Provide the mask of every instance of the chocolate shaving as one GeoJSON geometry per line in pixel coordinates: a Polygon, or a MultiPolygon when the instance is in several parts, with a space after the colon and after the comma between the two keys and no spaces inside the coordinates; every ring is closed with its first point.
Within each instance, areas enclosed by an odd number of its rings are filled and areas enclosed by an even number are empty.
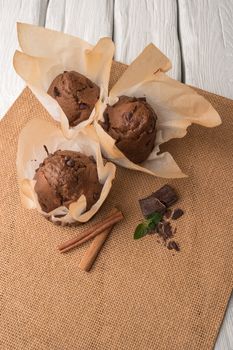
{"type": "Polygon", "coordinates": [[[156,232],[161,236],[163,236],[164,232],[164,227],[162,222],[159,222],[156,227],[156,232]]]}
{"type": "Polygon", "coordinates": [[[44,148],[46,153],[47,153],[48,157],[50,155],[48,149],[46,145],[43,145],[44,148]]]}
{"type": "Polygon", "coordinates": [[[172,209],[167,209],[164,215],[165,219],[169,220],[171,218],[173,210],[172,212],[172,209]]]}
{"type": "Polygon", "coordinates": [[[170,223],[171,222],[165,222],[163,223],[164,229],[164,238],[167,239],[171,237],[172,237],[173,233],[172,227],[170,223]]]}
{"type": "Polygon", "coordinates": [[[169,250],[173,250],[180,251],[180,248],[178,243],[172,240],[171,242],[170,240],[167,246],[167,247],[169,250]]]}

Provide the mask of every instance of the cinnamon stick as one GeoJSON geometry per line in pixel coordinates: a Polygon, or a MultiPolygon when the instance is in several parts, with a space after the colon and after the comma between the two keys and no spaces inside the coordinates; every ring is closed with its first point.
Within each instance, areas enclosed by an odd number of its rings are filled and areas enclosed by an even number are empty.
{"type": "MultiPolygon", "coordinates": [[[[80,263],[79,266],[80,269],[87,272],[90,271],[90,270],[98,255],[107,238],[112,230],[114,226],[115,225],[113,225],[95,237],[87,250],[82,258],[80,263]]],[[[117,209],[115,208],[110,212],[113,213],[117,211],[117,209]]]]}
{"type": "Polygon", "coordinates": [[[114,213],[109,215],[104,219],[101,222],[97,223],[88,229],[77,236],[63,243],[58,246],[58,250],[63,253],[68,251],[95,237],[96,236],[112,226],[123,219],[123,215],[121,211],[117,210],[118,211],[114,213]]]}

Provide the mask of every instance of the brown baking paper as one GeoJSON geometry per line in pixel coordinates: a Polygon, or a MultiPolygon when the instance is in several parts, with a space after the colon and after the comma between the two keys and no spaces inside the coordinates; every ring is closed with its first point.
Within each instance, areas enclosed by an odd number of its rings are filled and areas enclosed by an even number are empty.
{"type": "MultiPolygon", "coordinates": [[[[50,349],[63,350],[79,349],[84,350],[212,350],[215,342],[233,286],[232,184],[233,162],[233,101],[203,91],[199,91],[216,109],[224,122],[220,127],[207,129],[197,125],[189,129],[187,137],[173,140],[161,146],[162,150],[171,152],[184,171],[191,176],[184,179],[174,179],[168,181],[178,192],[181,198],[177,205],[185,211],[184,216],[174,223],[177,227],[176,238],[182,250],[178,253],[168,250],[156,241],[156,236],[151,235],[137,241],[133,241],[133,231],[142,218],[137,199],[144,197],[165,184],[167,180],[119,167],[110,193],[97,215],[88,223],[74,227],[56,226],[46,220],[36,211],[23,208],[20,202],[15,163],[19,133],[27,122],[35,117],[51,121],[50,116],[27,88],[0,123],[0,190],[1,195],[0,212],[0,348],[6,350],[46,350],[50,349]],[[102,219],[115,206],[122,210],[125,218],[115,226],[89,274],[80,271],[78,265],[87,248],[89,243],[67,254],[59,254],[56,249],[57,245],[81,232],[102,219]]],[[[110,82],[112,87],[125,69],[125,65],[114,62],[110,82]]]]}
{"type": "Polygon", "coordinates": [[[92,138],[93,132],[91,126],[80,132],[78,138],[74,139],[69,139],[65,138],[61,130],[52,123],[39,119],[33,119],[24,127],[19,136],[17,159],[17,169],[18,179],[21,201],[24,207],[28,209],[36,209],[45,216],[54,222],[58,222],[64,225],[76,222],[86,222],[98,211],[108,195],[112,185],[112,182],[115,176],[115,168],[114,164],[107,162],[104,166],[99,144],[96,140],[92,138]],[[88,156],[93,156],[96,161],[99,182],[104,185],[100,197],[96,203],[86,213],[86,199],[83,194],[76,202],[70,204],[68,208],[64,206],[59,207],[48,213],[42,211],[34,187],[36,182],[34,179],[35,171],[47,156],[46,152],[43,146],[45,144],[51,154],[58,150],[70,150],[83,153],[88,156]]]}
{"type": "Polygon", "coordinates": [[[132,169],[145,172],[157,176],[167,178],[179,178],[185,176],[170,153],[166,152],[160,153],[160,145],[174,138],[181,138],[185,136],[187,132],[187,128],[193,123],[208,127],[213,127],[221,124],[221,120],[216,110],[212,107],[210,103],[191,88],[167,76],[165,73],[171,66],[170,62],[153,44],[149,44],[144,50],[127,69],[118,81],[112,88],[106,101],[97,107],[97,117],[94,123],[101,145],[104,155],[109,159],[119,165],[132,169]],[[117,147],[113,138],[105,132],[98,122],[99,120],[103,120],[103,113],[106,107],[107,103],[112,105],[118,101],[118,97],[122,95],[140,97],[146,97],[147,102],[151,105],[157,115],[158,119],[156,123],[157,129],[156,139],[154,148],[147,160],[138,165],[127,159],[124,155],[117,147]]]}
{"type": "Polygon", "coordinates": [[[62,130],[67,137],[71,137],[77,132],[92,122],[95,114],[95,107],[88,120],[82,122],[75,127],[71,128],[69,126],[68,119],[57,101],[47,94],[48,89],[55,77],[65,71],[77,71],[90,79],[100,87],[100,96],[99,101],[106,98],[108,91],[108,86],[111,63],[114,51],[114,44],[110,38],[101,38],[94,47],[81,39],[62,33],[33,25],[22,23],[17,24],[18,39],[22,52],[16,50],[13,61],[14,67],[16,71],[26,83],[41,103],[55,120],[61,123],[62,130]]]}

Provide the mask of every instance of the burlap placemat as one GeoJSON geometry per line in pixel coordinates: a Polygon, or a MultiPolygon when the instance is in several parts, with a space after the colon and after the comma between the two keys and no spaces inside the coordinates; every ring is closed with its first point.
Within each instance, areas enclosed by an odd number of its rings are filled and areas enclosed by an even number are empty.
{"type": "MultiPolygon", "coordinates": [[[[188,349],[207,350],[213,347],[233,285],[233,260],[232,209],[233,187],[232,183],[233,155],[233,101],[205,92],[199,91],[211,102],[221,115],[224,124],[212,130],[192,125],[185,139],[175,140],[166,145],[189,178],[169,181],[179,191],[181,198],[179,206],[185,210],[185,216],[177,222],[178,230],[176,236],[181,245],[181,251],[174,254],[158,243],[153,235],[138,241],[132,239],[134,229],[141,217],[137,199],[160,187],[166,181],[143,174],[118,168],[116,181],[109,197],[95,220],[99,218],[114,205],[118,205],[125,213],[125,220],[114,229],[90,273],[80,272],[78,264],[88,244],[63,256],[56,251],[57,244],[77,232],[77,228],[60,228],[48,222],[36,212],[23,209],[20,204],[16,182],[15,162],[18,134],[27,121],[34,117],[49,118],[48,114],[30,92],[26,89],[0,124],[0,190],[1,194],[0,219],[0,348],[6,350],[10,349],[63,350],[67,349],[94,350],[104,349],[177,350],[188,349]]],[[[126,66],[114,64],[111,84],[120,76],[126,66]]]]}

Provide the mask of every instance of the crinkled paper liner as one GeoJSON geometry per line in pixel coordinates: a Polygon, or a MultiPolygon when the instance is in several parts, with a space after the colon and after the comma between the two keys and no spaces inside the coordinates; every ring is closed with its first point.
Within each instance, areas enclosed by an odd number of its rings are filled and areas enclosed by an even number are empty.
{"type": "Polygon", "coordinates": [[[187,132],[187,127],[193,123],[199,124],[208,127],[213,127],[221,124],[221,119],[217,112],[208,101],[198,94],[191,88],[167,76],[165,73],[171,66],[170,62],[153,44],[149,44],[144,50],[128,68],[111,90],[108,97],[105,102],[100,104],[97,109],[97,116],[94,122],[95,128],[99,138],[103,154],[109,159],[117,164],[127,168],[145,172],[152,175],[167,178],[180,178],[185,176],[169,152],[160,153],[159,145],[173,138],[181,138],[185,136],[187,132]],[[100,126],[99,121],[104,120],[103,113],[106,107],[107,103],[112,105],[118,101],[118,97],[122,95],[141,97],[146,97],[147,102],[151,105],[158,117],[156,125],[157,129],[156,139],[154,148],[147,160],[140,164],[136,164],[132,162],[117,148],[115,140],[100,126]]]}
{"type": "Polygon", "coordinates": [[[22,130],[19,136],[17,158],[17,169],[20,193],[22,204],[29,209],[36,209],[45,216],[49,218],[51,221],[61,223],[62,225],[69,224],[76,222],[86,222],[97,212],[107,197],[111,188],[113,180],[115,176],[115,165],[109,162],[104,165],[99,144],[94,138],[95,134],[92,125],[79,132],[78,137],[71,139],[65,138],[61,130],[52,123],[35,118],[26,125],[22,130]],[[83,194],[76,202],[70,204],[68,208],[64,206],[59,207],[48,213],[43,212],[38,201],[36,193],[34,189],[35,183],[34,177],[36,170],[47,156],[43,145],[46,145],[50,153],[53,153],[57,150],[70,150],[83,153],[88,156],[93,156],[96,161],[99,182],[104,185],[99,199],[86,213],[86,199],[83,194]]]}
{"type": "Polygon", "coordinates": [[[71,128],[69,126],[68,119],[57,101],[47,94],[48,89],[56,76],[66,71],[77,71],[90,79],[100,87],[100,97],[97,103],[106,98],[108,93],[108,86],[112,59],[114,52],[114,44],[110,38],[101,38],[94,47],[86,42],[76,37],[44,28],[28,24],[18,23],[17,28],[19,44],[23,52],[16,51],[13,60],[14,67],[16,71],[26,83],[41,103],[55,120],[61,123],[62,129],[66,137],[71,138],[77,132],[86,126],[92,123],[95,115],[95,107],[88,120],[83,121],[75,127],[71,128]]]}
{"type": "Polygon", "coordinates": [[[195,123],[208,127],[218,126],[222,120],[209,102],[199,95],[192,89],[181,83],[168,77],[165,73],[171,68],[171,61],[152,44],[148,45],[130,66],[111,90],[108,97],[108,87],[112,57],[114,50],[114,45],[110,38],[103,38],[93,47],[81,39],[62,33],[31,25],[18,23],[18,34],[19,42],[23,52],[16,51],[14,58],[14,66],[17,72],[26,82],[39,100],[55,120],[60,121],[64,135],[69,138],[75,137],[76,133],[93,122],[100,141],[103,154],[112,161],[119,165],[132,169],[145,172],[152,175],[167,178],[177,178],[185,176],[170,153],[166,152],[160,153],[159,145],[173,138],[180,138],[186,135],[188,126],[195,123]],[[97,122],[103,119],[103,113],[107,104],[113,105],[121,95],[141,97],[145,96],[148,102],[156,112],[158,118],[157,123],[157,132],[155,146],[147,160],[140,164],[133,163],[117,148],[115,140],[109,135],[104,130],[97,122]],[[100,86],[101,91],[100,98],[88,120],[84,121],[74,128],[69,128],[68,120],[58,103],[46,93],[54,78],[65,70],[74,70],[86,76],[100,86]]]}

